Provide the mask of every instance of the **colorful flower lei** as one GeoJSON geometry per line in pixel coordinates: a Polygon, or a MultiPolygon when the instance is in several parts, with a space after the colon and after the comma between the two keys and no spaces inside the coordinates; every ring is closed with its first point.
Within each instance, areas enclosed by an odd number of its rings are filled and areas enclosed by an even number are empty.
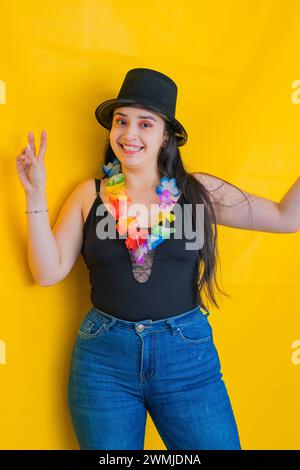
{"type": "Polygon", "coordinates": [[[116,156],[113,161],[102,167],[104,172],[109,179],[107,183],[106,188],[109,193],[109,200],[115,210],[117,223],[116,228],[121,235],[128,234],[125,243],[137,264],[144,264],[145,260],[145,255],[151,250],[155,248],[166,239],[170,238],[170,234],[176,232],[176,228],[166,227],[165,224],[166,220],[172,221],[176,218],[174,214],[171,214],[169,208],[177,201],[171,196],[177,196],[181,194],[178,188],[176,178],[169,178],[165,177],[161,178],[161,184],[156,188],[156,192],[159,196],[160,201],[159,206],[158,220],[149,233],[147,229],[140,228],[136,217],[126,217],[127,202],[132,200],[127,194],[125,188],[125,177],[122,171],[120,162],[116,156]],[[158,224],[162,221],[162,225],[158,224]]]}

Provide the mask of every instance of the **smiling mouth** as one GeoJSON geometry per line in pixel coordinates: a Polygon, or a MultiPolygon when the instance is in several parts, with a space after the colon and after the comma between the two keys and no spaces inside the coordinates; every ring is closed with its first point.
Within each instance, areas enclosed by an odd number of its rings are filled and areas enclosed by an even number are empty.
{"type": "Polygon", "coordinates": [[[120,144],[121,147],[124,153],[128,153],[128,154],[132,153],[136,153],[142,150],[145,147],[141,147],[129,150],[126,150],[122,144],[120,144]]]}

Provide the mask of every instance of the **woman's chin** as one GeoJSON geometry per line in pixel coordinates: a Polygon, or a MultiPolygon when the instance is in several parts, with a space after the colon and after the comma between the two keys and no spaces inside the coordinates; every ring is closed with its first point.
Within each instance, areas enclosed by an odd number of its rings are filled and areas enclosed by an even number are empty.
{"type": "Polygon", "coordinates": [[[119,157],[118,157],[120,161],[125,163],[128,164],[135,164],[140,162],[144,160],[143,159],[141,155],[135,154],[137,155],[132,154],[130,155],[123,155],[119,157]]]}

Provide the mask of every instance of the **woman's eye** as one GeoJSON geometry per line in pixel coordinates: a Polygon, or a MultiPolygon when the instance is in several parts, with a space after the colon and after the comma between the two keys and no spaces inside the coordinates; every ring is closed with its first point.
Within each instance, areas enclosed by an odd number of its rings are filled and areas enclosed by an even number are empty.
{"type": "MultiPolygon", "coordinates": [[[[114,122],[118,123],[123,122],[125,122],[125,121],[121,119],[118,119],[114,122]]],[[[142,123],[142,125],[146,125],[147,126],[152,127],[150,124],[146,123],[142,123]]]]}

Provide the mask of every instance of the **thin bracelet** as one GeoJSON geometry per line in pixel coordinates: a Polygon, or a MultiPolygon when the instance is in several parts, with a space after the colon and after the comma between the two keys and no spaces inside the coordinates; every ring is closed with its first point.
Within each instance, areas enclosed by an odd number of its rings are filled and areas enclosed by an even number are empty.
{"type": "Polygon", "coordinates": [[[44,210],[37,210],[29,211],[25,210],[25,213],[31,213],[46,212],[50,210],[48,209],[44,210]]]}

